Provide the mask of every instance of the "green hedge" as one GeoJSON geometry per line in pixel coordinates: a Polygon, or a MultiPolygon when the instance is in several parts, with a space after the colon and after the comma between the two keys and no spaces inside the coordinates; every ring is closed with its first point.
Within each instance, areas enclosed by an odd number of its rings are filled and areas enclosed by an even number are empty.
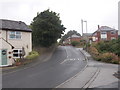
{"type": "Polygon", "coordinates": [[[95,48],[96,47],[100,53],[104,53],[109,52],[114,53],[119,56],[120,56],[120,38],[116,40],[106,41],[102,41],[97,44],[96,44],[95,48]]]}
{"type": "Polygon", "coordinates": [[[74,41],[72,41],[71,44],[72,46],[76,46],[80,44],[80,42],[74,41]]]}
{"type": "Polygon", "coordinates": [[[31,51],[33,52],[30,52],[28,56],[27,55],[26,59],[33,59],[39,56],[39,53],[35,51],[31,51]]]}

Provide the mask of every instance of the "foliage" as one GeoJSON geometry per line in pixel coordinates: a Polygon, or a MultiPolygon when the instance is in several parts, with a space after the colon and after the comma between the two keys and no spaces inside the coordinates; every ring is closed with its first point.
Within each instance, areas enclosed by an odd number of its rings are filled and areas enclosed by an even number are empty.
{"type": "Polygon", "coordinates": [[[74,30],[71,30],[66,33],[68,34],[66,34],[62,37],[60,42],[62,42],[69,37],[70,37],[74,34],[79,35],[77,36],[81,36],[78,32],[74,30]]]}
{"type": "Polygon", "coordinates": [[[89,49],[89,51],[92,55],[96,56],[100,54],[99,53],[98,50],[94,47],[91,46],[89,49]]]}
{"type": "Polygon", "coordinates": [[[118,40],[113,40],[109,41],[105,42],[107,41],[102,41],[98,43],[93,43],[93,45],[89,48],[89,52],[92,54],[93,58],[99,61],[102,61],[112,63],[119,64],[120,62],[120,57],[119,59],[120,55],[120,39],[116,39],[118,40]]]}
{"type": "Polygon", "coordinates": [[[85,40],[80,40],[80,46],[83,46],[81,47],[85,46],[86,42],[85,40]]]}
{"type": "Polygon", "coordinates": [[[33,59],[39,56],[39,53],[35,51],[31,51],[33,52],[30,52],[28,56],[27,55],[26,59],[33,59]]]}
{"type": "Polygon", "coordinates": [[[57,39],[61,37],[61,33],[62,35],[63,33],[64,32],[66,28],[61,24],[61,20],[60,19],[59,14],[55,13],[57,12],[50,11],[49,9],[47,10],[46,10],[40,13],[39,12],[35,18],[34,17],[32,24],[31,22],[31,27],[33,31],[33,45],[35,46],[39,46],[48,47],[57,42],[57,39]]]}
{"type": "Polygon", "coordinates": [[[101,56],[101,60],[107,62],[111,62],[112,61],[114,57],[113,53],[103,53],[101,56]]]}
{"type": "Polygon", "coordinates": [[[95,46],[98,50],[100,53],[112,52],[113,53],[118,54],[116,55],[120,56],[120,38],[116,40],[107,41],[106,43],[106,41],[102,41],[95,45],[95,46]]]}
{"type": "Polygon", "coordinates": [[[72,46],[76,46],[80,44],[80,43],[76,41],[72,41],[71,44],[72,46]]]}

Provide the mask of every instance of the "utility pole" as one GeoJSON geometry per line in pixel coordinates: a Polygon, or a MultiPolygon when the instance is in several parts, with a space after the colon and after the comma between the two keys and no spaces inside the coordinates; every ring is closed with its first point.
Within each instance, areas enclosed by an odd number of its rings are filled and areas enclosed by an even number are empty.
{"type": "Polygon", "coordinates": [[[87,21],[83,21],[86,22],[86,34],[87,32],[87,21]]]}
{"type": "Polygon", "coordinates": [[[83,20],[81,18],[81,23],[82,35],[80,36],[83,36],[83,20]]]}

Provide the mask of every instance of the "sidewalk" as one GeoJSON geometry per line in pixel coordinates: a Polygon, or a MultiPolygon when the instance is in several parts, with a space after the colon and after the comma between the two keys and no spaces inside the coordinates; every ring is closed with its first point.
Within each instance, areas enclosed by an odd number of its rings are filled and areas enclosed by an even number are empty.
{"type": "Polygon", "coordinates": [[[88,58],[90,58],[88,61],[88,63],[87,67],[85,67],[83,71],[80,72],[72,78],[70,79],[58,86],[55,88],[118,88],[118,78],[117,78],[114,76],[113,75],[116,71],[117,73],[118,67],[118,65],[112,64],[110,64],[99,62],[92,60],[91,60],[90,56],[91,58],[91,55],[82,49],[80,47],[80,51],[88,58]]]}

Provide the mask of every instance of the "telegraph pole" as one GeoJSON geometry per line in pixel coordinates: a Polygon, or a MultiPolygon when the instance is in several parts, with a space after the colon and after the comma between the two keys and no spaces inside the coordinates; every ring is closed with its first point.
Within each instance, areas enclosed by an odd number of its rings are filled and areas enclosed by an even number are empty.
{"type": "Polygon", "coordinates": [[[81,18],[81,23],[82,35],[83,37],[83,20],[81,18]]]}
{"type": "Polygon", "coordinates": [[[83,21],[86,22],[86,34],[87,32],[87,21],[83,21]]]}

